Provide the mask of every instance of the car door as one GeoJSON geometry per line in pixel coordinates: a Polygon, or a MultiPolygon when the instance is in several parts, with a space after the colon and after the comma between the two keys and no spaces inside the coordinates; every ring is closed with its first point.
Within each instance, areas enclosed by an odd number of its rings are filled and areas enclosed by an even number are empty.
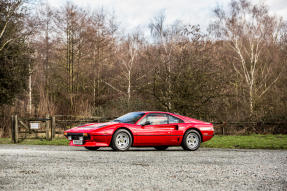
{"type": "Polygon", "coordinates": [[[173,145],[175,137],[173,135],[172,137],[172,132],[176,127],[176,125],[167,123],[169,120],[167,115],[163,113],[151,113],[147,115],[137,124],[142,126],[141,127],[141,128],[137,134],[135,139],[135,143],[138,145],[146,146],[167,145],[173,145]]]}
{"type": "Polygon", "coordinates": [[[174,125],[176,127],[171,131],[172,141],[172,145],[180,145],[182,139],[184,134],[183,128],[182,128],[184,125],[184,121],[181,119],[180,119],[177,117],[167,114],[168,115],[169,123],[170,125],[174,125]]]}

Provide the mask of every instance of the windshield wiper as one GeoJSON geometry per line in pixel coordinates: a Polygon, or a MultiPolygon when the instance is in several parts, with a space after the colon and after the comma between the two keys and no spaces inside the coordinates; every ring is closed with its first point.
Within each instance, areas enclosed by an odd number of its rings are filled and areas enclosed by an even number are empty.
{"type": "Polygon", "coordinates": [[[116,119],[111,122],[122,122],[120,120],[116,119]]]}

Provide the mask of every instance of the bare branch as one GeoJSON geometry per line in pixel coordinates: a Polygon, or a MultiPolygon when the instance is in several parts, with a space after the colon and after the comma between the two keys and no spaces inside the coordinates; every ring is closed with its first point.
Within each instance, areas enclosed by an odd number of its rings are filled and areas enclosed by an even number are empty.
{"type": "Polygon", "coordinates": [[[122,91],[116,88],[109,83],[105,81],[103,82],[108,85],[110,87],[118,92],[126,95],[127,94],[122,91]]]}
{"type": "Polygon", "coordinates": [[[7,40],[2,46],[1,45],[0,52],[4,49],[7,44],[14,40],[15,39],[11,39],[7,40]]]}
{"type": "Polygon", "coordinates": [[[278,80],[280,76],[281,72],[280,73],[276,78],[270,85],[269,83],[269,86],[263,91],[262,92],[258,97],[260,98],[273,86],[278,80]]]}

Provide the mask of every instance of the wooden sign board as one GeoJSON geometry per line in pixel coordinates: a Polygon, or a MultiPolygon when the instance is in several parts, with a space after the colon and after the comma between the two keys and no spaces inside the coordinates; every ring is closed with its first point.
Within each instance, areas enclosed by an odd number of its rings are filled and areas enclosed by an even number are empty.
{"type": "Polygon", "coordinates": [[[40,123],[38,122],[30,122],[30,129],[39,129],[40,127],[40,123]]]}

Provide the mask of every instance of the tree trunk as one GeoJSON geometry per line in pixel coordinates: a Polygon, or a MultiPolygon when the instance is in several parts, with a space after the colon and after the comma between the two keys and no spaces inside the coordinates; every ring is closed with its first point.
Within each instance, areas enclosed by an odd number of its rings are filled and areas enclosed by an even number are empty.
{"type": "Polygon", "coordinates": [[[252,119],[254,114],[254,99],[253,90],[253,86],[250,86],[249,89],[249,115],[250,119],[252,119]]]}
{"type": "Polygon", "coordinates": [[[127,92],[128,100],[127,98],[128,110],[130,108],[130,104],[131,92],[131,72],[129,69],[128,74],[128,85],[127,92]]]}
{"type": "Polygon", "coordinates": [[[29,63],[29,73],[28,88],[29,99],[28,104],[28,112],[30,116],[32,113],[32,79],[31,75],[32,75],[31,69],[31,65],[29,63]]]}

